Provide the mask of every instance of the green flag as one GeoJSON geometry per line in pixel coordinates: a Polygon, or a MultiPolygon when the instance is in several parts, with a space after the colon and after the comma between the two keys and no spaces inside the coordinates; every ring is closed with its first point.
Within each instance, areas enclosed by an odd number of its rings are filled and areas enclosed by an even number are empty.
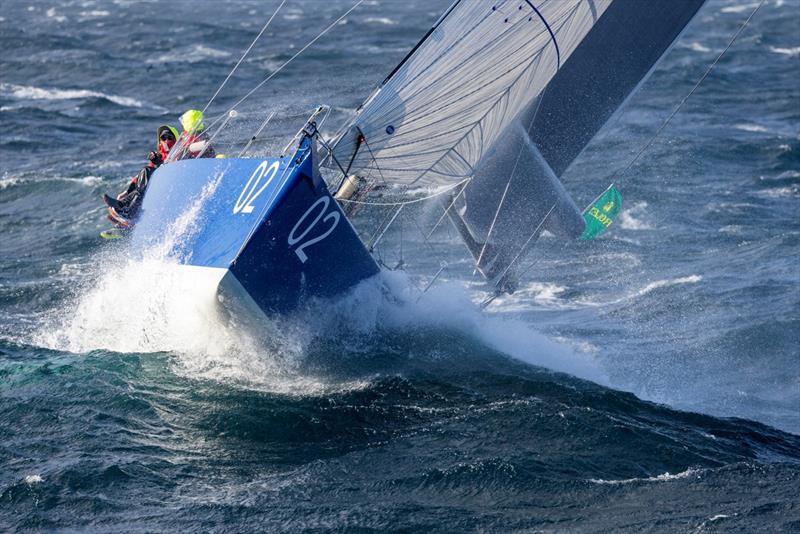
{"type": "Polygon", "coordinates": [[[583,240],[590,240],[602,234],[613,222],[622,207],[622,197],[620,193],[613,184],[605,191],[591,204],[584,210],[583,215],[585,222],[585,228],[581,238],[583,240]]]}

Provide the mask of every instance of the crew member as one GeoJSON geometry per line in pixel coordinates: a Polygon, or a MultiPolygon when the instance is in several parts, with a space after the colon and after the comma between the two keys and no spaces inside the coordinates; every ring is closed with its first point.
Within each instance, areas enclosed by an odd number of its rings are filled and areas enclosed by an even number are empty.
{"type": "Polygon", "coordinates": [[[157,148],[163,162],[166,161],[170,151],[177,141],[178,135],[178,130],[168,125],[162,125],[157,130],[157,148]]]}
{"type": "Polygon", "coordinates": [[[114,198],[104,194],[104,201],[108,207],[109,219],[116,225],[123,228],[128,228],[142,203],[146,189],[153,171],[161,165],[166,159],[177,140],[177,130],[169,125],[162,125],[157,128],[157,146],[155,151],[150,151],[147,156],[147,164],[131,180],[126,188],[114,198]]]}
{"type": "Polygon", "coordinates": [[[197,158],[197,157],[208,158],[214,158],[216,155],[214,148],[210,145],[208,136],[205,132],[204,119],[203,112],[196,110],[187,110],[180,118],[180,122],[184,130],[178,140],[179,152],[176,159],[197,158]]]}

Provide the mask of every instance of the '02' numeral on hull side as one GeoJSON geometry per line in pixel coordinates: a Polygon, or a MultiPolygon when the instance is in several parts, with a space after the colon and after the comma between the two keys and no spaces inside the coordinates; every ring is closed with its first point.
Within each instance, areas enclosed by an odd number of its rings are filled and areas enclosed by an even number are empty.
{"type": "Polygon", "coordinates": [[[264,161],[255,169],[239,196],[234,206],[233,211],[234,214],[242,213],[246,214],[253,213],[254,209],[253,201],[265,190],[274,178],[277,173],[279,166],[279,162],[273,162],[268,168],[268,162],[264,161]],[[269,175],[259,189],[256,190],[265,175],[269,175]]]}
{"type": "Polygon", "coordinates": [[[330,198],[326,196],[322,196],[315,202],[309,208],[300,218],[294,226],[289,234],[287,241],[289,246],[292,247],[301,242],[320,221],[326,222],[330,221],[330,226],[322,233],[302,243],[295,248],[295,253],[303,264],[308,260],[308,256],[303,249],[321,241],[330,235],[338,225],[340,218],[339,212],[335,210],[325,214],[330,204],[330,198]],[[297,231],[303,224],[306,219],[314,212],[318,212],[312,222],[298,235],[296,235],[297,231]]]}

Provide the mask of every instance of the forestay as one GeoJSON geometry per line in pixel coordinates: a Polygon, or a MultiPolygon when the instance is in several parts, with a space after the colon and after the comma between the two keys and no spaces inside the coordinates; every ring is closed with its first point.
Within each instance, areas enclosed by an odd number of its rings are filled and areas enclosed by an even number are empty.
{"type": "Polygon", "coordinates": [[[338,137],[332,153],[341,166],[356,174],[375,174],[376,169],[388,182],[407,185],[436,186],[453,184],[474,174],[474,169],[505,129],[544,89],[613,0],[501,0],[495,1],[459,0],[454,3],[418,45],[361,107],[356,118],[338,137]]]}

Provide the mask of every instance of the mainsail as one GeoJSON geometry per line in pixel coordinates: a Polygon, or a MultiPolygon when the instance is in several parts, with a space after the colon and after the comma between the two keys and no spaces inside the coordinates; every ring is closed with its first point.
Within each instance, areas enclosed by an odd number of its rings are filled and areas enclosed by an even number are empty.
{"type": "Polygon", "coordinates": [[[457,0],[360,108],[355,119],[336,137],[330,158],[343,170],[360,176],[379,176],[389,183],[408,186],[452,186],[469,178],[468,184],[444,203],[454,207],[447,211],[483,274],[508,289],[509,268],[521,257],[544,229],[566,238],[581,237],[585,224],[581,213],[558,178],[650,72],[706,0],[457,0]]]}
{"type": "Polygon", "coordinates": [[[514,118],[540,94],[613,0],[500,0],[496,1],[460,0],[452,5],[423,40],[364,104],[355,119],[336,141],[332,154],[340,164],[356,174],[379,170],[382,177],[391,183],[411,185],[449,185],[473,175],[480,160],[514,118]]]}

